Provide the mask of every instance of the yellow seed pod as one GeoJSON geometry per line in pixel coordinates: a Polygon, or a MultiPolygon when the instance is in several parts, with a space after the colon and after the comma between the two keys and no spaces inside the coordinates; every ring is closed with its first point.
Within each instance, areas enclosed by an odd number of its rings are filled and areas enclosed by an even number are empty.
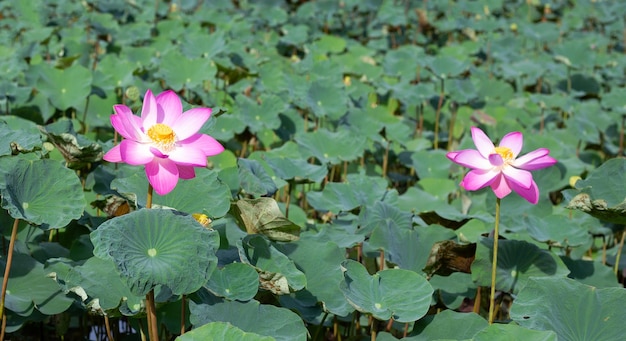
{"type": "Polygon", "coordinates": [[[208,226],[212,221],[207,215],[199,213],[193,213],[192,216],[195,220],[199,222],[203,227],[208,227],[208,226]]]}
{"type": "Polygon", "coordinates": [[[583,179],[579,176],[571,176],[569,179],[569,184],[571,187],[575,187],[575,185],[577,181],[583,179]]]}

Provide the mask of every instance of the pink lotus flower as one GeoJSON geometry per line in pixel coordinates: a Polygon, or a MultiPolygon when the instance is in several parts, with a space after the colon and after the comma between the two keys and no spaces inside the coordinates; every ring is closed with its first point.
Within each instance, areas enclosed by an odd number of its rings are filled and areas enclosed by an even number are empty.
{"type": "Polygon", "coordinates": [[[496,148],[483,131],[476,127],[472,127],[471,131],[473,140],[477,150],[470,149],[446,153],[449,159],[458,164],[471,169],[465,176],[460,185],[467,190],[471,191],[478,190],[490,185],[498,199],[508,195],[513,190],[532,204],[537,204],[539,196],[539,190],[529,171],[540,169],[554,165],[557,161],[548,155],[550,150],[544,148],[540,148],[525,155],[517,158],[523,146],[523,135],[519,132],[512,132],[504,136],[496,148]]]}
{"type": "Polygon", "coordinates": [[[175,92],[171,91],[163,92],[155,97],[149,89],[145,95],[141,113],[141,117],[134,115],[126,105],[114,105],[115,113],[110,119],[114,128],[124,139],[104,155],[105,160],[111,162],[122,162],[132,165],[145,165],[145,171],[149,182],[159,195],[165,195],[174,189],[179,179],[190,179],[195,177],[194,167],[207,167],[207,157],[221,153],[224,149],[220,143],[210,136],[197,133],[213,112],[210,108],[193,108],[183,113],[181,101],[175,92]]]}

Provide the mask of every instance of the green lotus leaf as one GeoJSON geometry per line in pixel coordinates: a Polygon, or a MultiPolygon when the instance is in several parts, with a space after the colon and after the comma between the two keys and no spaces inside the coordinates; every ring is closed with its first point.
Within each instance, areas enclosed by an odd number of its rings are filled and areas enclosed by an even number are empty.
{"type": "Polygon", "coordinates": [[[190,314],[190,320],[194,327],[199,327],[208,323],[219,322],[227,322],[240,329],[246,332],[266,336],[270,336],[279,341],[307,340],[307,331],[301,318],[296,314],[288,309],[274,306],[261,304],[257,301],[253,300],[245,303],[234,301],[228,301],[209,304],[189,302],[190,314]]]}
{"type": "Polygon", "coordinates": [[[576,189],[563,191],[564,197],[568,201],[567,208],[580,210],[602,220],[619,224],[626,224],[626,189],[623,185],[626,181],[626,160],[622,158],[614,158],[606,161],[601,166],[590,172],[589,176],[584,180],[579,180],[575,185],[576,189]]]}
{"type": "Polygon", "coordinates": [[[253,341],[271,341],[276,339],[269,336],[261,336],[255,333],[245,332],[229,323],[225,322],[211,322],[194,329],[176,338],[177,341],[193,341],[216,340],[230,340],[253,341]]]}
{"type": "Polygon", "coordinates": [[[168,85],[176,91],[192,88],[202,85],[203,80],[214,78],[217,71],[217,66],[210,60],[206,58],[188,58],[176,49],[170,51],[161,58],[158,75],[168,80],[168,85]]]}
{"type": "Polygon", "coordinates": [[[386,180],[379,177],[371,177],[354,174],[349,174],[346,183],[328,183],[321,192],[307,192],[306,196],[309,201],[310,205],[319,211],[330,211],[334,213],[351,210],[362,205],[372,204],[377,201],[385,199],[388,192],[386,180]]]}
{"type": "Polygon", "coordinates": [[[282,123],[278,114],[284,112],[287,107],[287,103],[282,98],[272,94],[260,96],[257,100],[250,99],[249,97],[243,95],[237,96],[236,101],[239,107],[237,112],[235,114],[240,116],[243,121],[252,133],[257,134],[266,129],[274,130],[279,128],[282,123]]]}
{"type": "MultiPolygon", "coordinates": [[[[153,195],[153,204],[177,209],[179,211],[190,213],[205,213],[211,217],[222,217],[228,212],[230,205],[230,191],[227,185],[221,182],[218,177],[218,173],[212,170],[200,169],[196,169],[196,178],[185,180],[180,180],[174,190],[165,196],[153,195]]],[[[111,187],[115,189],[117,192],[122,193],[137,201],[138,206],[145,207],[146,203],[148,183],[147,179],[143,171],[139,173],[135,172],[132,176],[115,178],[111,183],[111,187]]]]}
{"type": "MultiPolygon", "coordinates": [[[[496,281],[496,289],[517,294],[528,282],[533,277],[543,277],[564,278],[569,274],[569,270],[559,258],[549,251],[540,249],[535,245],[525,241],[517,240],[499,240],[496,281]]],[[[477,285],[484,286],[490,286],[491,278],[493,239],[483,238],[477,245],[475,261],[471,265],[472,278],[477,285]]]]}
{"type": "Polygon", "coordinates": [[[283,35],[280,39],[283,43],[296,46],[299,46],[305,43],[308,39],[308,35],[309,27],[305,25],[295,25],[287,24],[281,27],[283,35]]]}
{"type": "Polygon", "coordinates": [[[45,95],[55,108],[61,110],[65,110],[69,108],[73,108],[83,110],[86,98],[91,94],[92,72],[79,64],[75,64],[65,69],[59,69],[41,63],[38,67],[39,75],[39,79],[37,83],[37,89],[45,95]]]}
{"type": "Polygon", "coordinates": [[[540,331],[522,327],[511,323],[512,324],[493,324],[487,327],[475,334],[472,340],[481,341],[501,340],[520,341],[532,340],[535,341],[558,341],[557,334],[551,330],[540,331]]]}
{"type": "Polygon", "coordinates": [[[202,227],[192,216],[186,216],[171,210],[149,209],[141,209],[125,215],[108,220],[91,233],[91,239],[94,245],[94,255],[103,259],[111,259],[134,295],[144,295],[159,285],[166,286],[175,294],[186,294],[196,291],[207,282],[217,264],[216,250],[219,246],[219,235],[217,231],[211,231],[202,227]]]}
{"type": "Polygon", "coordinates": [[[229,263],[221,269],[214,271],[208,282],[205,286],[209,291],[217,296],[232,300],[247,301],[252,299],[257,293],[259,285],[259,275],[253,267],[247,264],[241,263],[229,263]]]}
{"type": "Polygon", "coordinates": [[[470,339],[479,332],[487,327],[488,323],[485,319],[474,313],[461,313],[450,310],[445,310],[437,314],[427,316],[415,323],[413,330],[408,337],[404,338],[406,340],[431,340],[454,339],[459,340],[470,339]],[[453,328],[449,327],[452,325],[456,326],[453,328]]]}
{"type": "Polygon", "coordinates": [[[324,164],[338,164],[344,161],[352,161],[360,157],[365,150],[366,142],[365,138],[361,136],[352,134],[346,130],[341,130],[334,132],[324,129],[319,129],[316,131],[297,135],[295,139],[298,144],[302,148],[302,152],[304,157],[314,156],[324,164]]]}
{"type": "Polygon", "coordinates": [[[622,288],[604,288],[600,289],[582,284],[577,281],[570,279],[542,277],[529,279],[528,283],[518,294],[510,310],[511,319],[523,327],[535,330],[554,331],[561,340],[617,340],[623,338],[622,324],[622,310],[626,302],[626,298],[622,288]]]}
{"type": "Polygon", "coordinates": [[[306,276],[295,266],[294,262],[281,252],[264,236],[254,234],[237,241],[237,246],[241,261],[255,267],[259,273],[261,287],[276,294],[285,294],[302,289],[306,284],[306,276]]]}
{"type": "Polygon", "coordinates": [[[116,88],[125,88],[129,86],[132,86],[135,80],[134,73],[136,66],[130,61],[111,54],[106,54],[98,61],[94,75],[93,84],[105,90],[112,90],[116,88]]]}
{"type": "MultiPolygon", "coordinates": [[[[290,243],[280,243],[276,245],[276,248],[286,255],[295,263],[297,267],[303,271],[307,279],[306,290],[309,294],[308,300],[312,296],[314,306],[318,301],[322,303],[324,310],[339,316],[346,316],[354,310],[348,303],[342,293],[336,289],[343,278],[340,266],[341,262],[345,259],[345,251],[332,241],[327,241],[319,238],[319,234],[308,231],[301,235],[300,240],[290,243]]],[[[295,295],[295,301],[301,301],[300,295],[295,295]]],[[[307,305],[311,305],[310,301],[307,305]]]]}
{"type": "Polygon", "coordinates": [[[328,80],[318,80],[311,83],[307,93],[307,103],[316,117],[320,118],[327,117],[334,120],[341,118],[348,111],[348,99],[342,82],[331,82],[328,80]]]}
{"type": "Polygon", "coordinates": [[[65,291],[74,293],[79,296],[83,304],[95,313],[99,314],[104,313],[115,316],[115,312],[111,313],[110,310],[118,308],[121,304],[125,304],[130,311],[138,312],[141,309],[143,297],[134,295],[122,280],[117,271],[114,263],[110,260],[101,259],[96,257],[91,257],[82,265],[70,268],[69,272],[64,276],[56,274],[65,291]]]}
{"type": "Polygon", "coordinates": [[[344,278],[340,285],[341,290],[350,304],[360,312],[370,314],[380,320],[387,320],[391,318],[399,322],[410,322],[415,321],[423,317],[430,307],[431,297],[433,289],[425,278],[412,271],[400,269],[393,269],[383,270],[370,276],[363,265],[353,260],[345,260],[341,265],[344,272],[344,278]]]}
{"type": "Polygon", "coordinates": [[[263,167],[259,161],[240,158],[237,162],[238,164],[240,184],[241,188],[248,194],[259,196],[272,196],[278,189],[275,183],[263,167]]]}
{"type": "Polygon", "coordinates": [[[6,116],[0,120],[0,135],[3,141],[0,145],[0,156],[4,156],[32,151],[36,149],[41,149],[43,141],[37,127],[32,122],[19,119],[8,120],[6,116]]]}
{"type": "Polygon", "coordinates": [[[262,234],[275,241],[292,241],[297,240],[300,233],[301,228],[285,217],[276,202],[273,198],[262,197],[255,199],[241,199],[231,205],[231,214],[236,218],[249,234],[262,234]]]}
{"type": "MultiPolygon", "coordinates": [[[[74,301],[74,300],[66,295],[55,282],[46,272],[43,265],[28,255],[15,251],[13,255],[12,263],[10,271],[6,295],[5,307],[10,310],[20,315],[25,316],[31,315],[33,308],[46,315],[53,315],[61,313],[68,309],[74,301]]],[[[6,266],[6,258],[0,259],[0,268],[4,269],[6,266]]]]}
{"type": "Polygon", "coordinates": [[[472,281],[471,274],[466,273],[456,272],[446,276],[432,276],[429,281],[435,290],[434,298],[450,309],[456,310],[462,308],[468,301],[476,297],[476,286],[472,281]]]}
{"type": "Polygon", "coordinates": [[[426,59],[426,66],[436,77],[445,79],[446,78],[456,77],[469,68],[470,64],[466,61],[462,61],[455,58],[447,55],[439,56],[434,58],[426,59]]]}
{"type": "Polygon", "coordinates": [[[48,159],[32,161],[19,160],[5,176],[5,187],[0,190],[2,198],[2,207],[8,210],[11,216],[16,219],[23,219],[44,229],[55,228],[61,228],[68,224],[72,219],[78,219],[84,212],[85,200],[80,181],[74,172],[62,166],[60,162],[48,159]]]}
{"type": "Polygon", "coordinates": [[[561,215],[552,215],[541,218],[535,216],[523,217],[529,233],[535,240],[542,242],[547,242],[553,245],[565,247],[577,247],[583,245],[588,245],[592,239],[587,228],[577,223],[571,219],[561,215]],[[565,226],[569,227],[566,229],[562,228],[565,226]]]}
{"type": "Polygon", "coordinates": [[[571,272],[568,276],[570,278],[575,279],[584,284],[600,288],[621,286],[618,281],[612,268],[597,261],[593,261],[580,259],[576,260],[565,256],[560,256],[561,259],[566,265],[571,272]]]}
{"type": "Polygon", "coordinates": [[[302,181],[303,178],[315,182],[320,182],[327,176],[328,172],[327,168],[322,166],[310,164],[305,160],[300,158],[296,159],[290,158],[273,156],[268,153],[266,160],[269,166],[273,169],[275,174],[284,180],[291,180],[302,181]]]}

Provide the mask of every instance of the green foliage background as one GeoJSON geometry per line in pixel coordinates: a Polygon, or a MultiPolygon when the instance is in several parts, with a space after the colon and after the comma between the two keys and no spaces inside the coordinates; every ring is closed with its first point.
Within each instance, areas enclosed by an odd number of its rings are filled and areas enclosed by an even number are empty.
{"type": "MultiPolygon", "coordinates": [[[[483,339],[506,338],[614,340],[622,323],[616,315],[626,301],[622,283],[624,220],[624,126],[626,110],[626,4],[619,1],[488,0],[484,1],[332,0],[26,1],[0,1],[0,226],[7,241],[15,218],[20,220],[5,308],[8,333],[26,338],[28,325],[59,334],[103,323],[102,317],[141,330],[144,306],[136,288],[157,290],[159,319],[168,337],[180,334],[181,302],[186,302],[186,339],[217,337],[258,340],[324,339],[328,335],[390,339],[483,339]],[[144,91],[176,90],[186,107],[213,107],[213,116],[200,131],[218,139],[227,148],[193,179],[183,181],[167,196],[153,198],[156,208],[175,209],[175,218],[160,218],[161,213],[145,213],[147,182],[140,168],[103,162],[101,155],[119,141],[109,122],[113,105],[124,103],[138,113],[144,91]],[[499,277],[499,325],[488,326],[484,319],[486,306],[478,301],[479,314],[469,312],[481,288],[489,285],[495,198],[489,190],[467,193],[457,186],[464,172],[445,158],[445,151],[472,148],[469,127],[478,126],[495,140],[512,130],[524,132],[524,152],[547,146],[558,165],[533,173],[542,195],[535,207],[513,194],[502,201],[499,277]],[[135,229],[134,217],[143,216],[151,236],[171,251],[154,276],[136,276],[118,242],[100,245],[97,235],[135,229]],[[431,248],[445,241],[476,246],[471,269],[424,272],[432,268],[431,248]],[[212,221],[210,234],[188,217],[205,213],[212,221]],[[537,301],[546,309],[528,309],[537,301]],[[164,226],[186,232],[170,234],[164,226]],[[191,264],[205,271],[188,271],[191,264]]],[[[127,242],[142,236],[130,233],[127,242]]]]}

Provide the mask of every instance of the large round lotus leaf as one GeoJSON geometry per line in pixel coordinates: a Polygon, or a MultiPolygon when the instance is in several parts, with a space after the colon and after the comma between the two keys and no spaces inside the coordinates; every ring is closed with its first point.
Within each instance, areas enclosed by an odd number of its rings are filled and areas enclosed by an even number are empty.
{"type": "Polygon", "coordinates": [[[259,273],[261,287],[271,291],[276,294],[287,294],[292,291],[296,291],[305,287],[306,283],[306,276],[295,266],[294,262],[276,248],[266,237],[256,234],[251,234],[242,239],[237,241],[237,246],[241,261],[254,266],[259,273]]]}
{"type": "Polygon", "coordinates": [[[493,324],[475,334],[472,340],[479,341],[508,340],[506,341],[525,341],[529,340],[538,341],[557,341],[557,336],[555,332],[551,331],[541,331],[524,328],[514,324],[493,324]]]}
{"type": "Polygon", "coordinates": [[[247,301],[253,298],[257,293],[259,285],[259,276],[256,270],[250,265],[242,263],[231,263],[218,270],[214,271],[211,277],[205,287],[215,295],[231,300],[247,301]]]}
{"type": "Polygon", "coordinates": [[[474,335],[488,326],[488,322],[480,316],[474,313],[461,313],[450,310],[445,310],[437,314],[427,316],[415,323],[413,330],[405,340],[428,340],[451,339],[459,340],[470,339],[474,335]]]}
{"type": "MultiPolygon", "coordinates": [[[[153,197],[153,204],[173,208],[179,211],[190,213],[205,213],[211,217],[222,217],[227,213],[230,207],[230,191],[228,187],[218,179],[218,175],[215,171],[203,169],[196,169],[196,178],[185,180],[180,180],[174,190],[165,196],[160,196],[155,193],[153,197]]],[[[111,187],[124,194],[133,193],[136,195],[138,205],[144,207],[146,203],[148,183],[146,176],[142,172],[128,177],[112,180],[111,187]]]]}
{"type": "Polygon", "coordinates": [[[380,320],[387,320],[391,318],[399,322],[410,322],[418,320],[426,314],[430,306],[433,289],[425,278],[412,271],[400,269],[390,269],[381,271],[373,275],[369,274],[363,265],[353,260],[347,260],[342,263],[345,278],[340,284],[340,288],[351,305],[361,312],[369,314],[380,320]]]}
{"type": "MultiPolygon", "coordinates": [[[[343,278],[340,265],[345,258],[345,250],[341,248],[334,242],[321,239],[317,233],[309,232],[304,232],[299,241],[288,243],[280,243],[276,247],[291,259],[305,274],[307,279],[306,290],[315,298],[314,302],[322,302],[325,310],[333,314],[340,316],[345,316],[352,312],[353,308],[349,305],[342,293],[336,289],[343,278]]],[[[296,295],[295,300],[301,299],[296,295]]]]}
{"type": "Polygon", "coordinates": [[[38,65],[39,78],[37,84],[37,89],[43,93],[57,109],[65,110],[71,107],[83,110],[85,100],[89,95],[91,91],[92,75],[91,71],[77,63],[65,69],[59,69],[44,63],[38,65]]]}
{"type": "Polygon", "coordinates": [[[552,278],[531,278],[515,299],[510,311],[511,319],[523,327],[536,330],[550,330],[555,332],[560,340],[584,340],[605,341],[620,340],[624,338],[623,325],[623,313],[626,302],[626,296],[623,288],[606,288],[600,289],[582,284],[572,279],[552,278]]]}
{"type": "Polygon", "coordinates": [[[100,309],[109,314],[108,310],[119,308],[121,301],[125,301],[130,311],[140,311],[142,298],[144,297],[133,295],[128,287],[123,281],[118,273],[112,260],[108,259],[102,259],[95,257],[91,257],[82,265],[71,268],[67,275],[63,277],[57,274],[62,283],[65,290],[73,292],[80,297],[82,302],[89,308],[97,313],[101,313],[100,309]]]}
{"type": "Polygon", "coordinates": [[[211,304],[198,303],[192,302],[189,303],[190,314],[190,320],[194,327],[198,327],[208,323],[217,322],[227,322],[244,331],[264,336],[270,336],[279,341],[307,340],[307,331],[301,318],[296,314],[288,309],[269,305],[263,305],[253,300],[248,302],[244,303],[236,301],[228,301],[211,304]]]}
{"type": "MultiPolygon", "coordinates": [[[[496,289],[512,293],[516,293],[525,286],[530,277],[546,277],[563,278],[569,274],[569,270],[561,260],[561,259],[549,251],[540,249],[535,245],[525,241],[515,240],[500,240],[498,249],[496,289]]],[[[484,286],[490,286],[491,282],[493,239],[483,238],[477,245],[476,256],[471,268],[472,278],[477,285],[484,286]]]]}
{"type": "MultiPolygon", "coordinates": [[[[40,312],[46,315],[52,315],[61,313],[70,307],[74,300],[64,294],[54,280],[48,276],[44,269],[43,265],[28,255],[17,252],[14,252],[9,277],[6,295],[6,308],[11,310],[18,314],[25,316],[30,315],[34,306],[40,312]]],[[[0,268],[5,269],[7,260],[3,258],[0,262],[0,268]]]]}
{"type": "Polygon", "coordinates": [[[158,285],[168,286],[174,294],[187,294],[197,290],[208,281],[217,264],[216,250],[219,246],[219,233],[203,228],[192,216],[186,216],[172,210],[142,209],[114,218],[103,223],[90,235],[94,246],[94,256],[105,259],[112,259],[133,294],[144,295],[158,285]]]}
{"type": "Polygon", "coordinates": [[[74,172],[62,166],[60,162],[47,159],[42,160],[30,161],[19,160],[5,176],[5,187],[1,189],[0,194],[2,198],[2,207],[8,210],[12,218],[21,219],[40,226],[45,229],[52,228],[61,228],[67,225],[71,220],[80,218],[84,210],[85,200],[80,181],[74,172]]]}
{"type": "Polygon", "coordinates": [[[272,336],[261,336],[255,333],[245,332],[229,323],[221,322],[211,322],[194,329],[176,338],[177,341],[194,341],[217,340],[230,340],[253,341],[270,341],[275,340],[272,336]]]}

